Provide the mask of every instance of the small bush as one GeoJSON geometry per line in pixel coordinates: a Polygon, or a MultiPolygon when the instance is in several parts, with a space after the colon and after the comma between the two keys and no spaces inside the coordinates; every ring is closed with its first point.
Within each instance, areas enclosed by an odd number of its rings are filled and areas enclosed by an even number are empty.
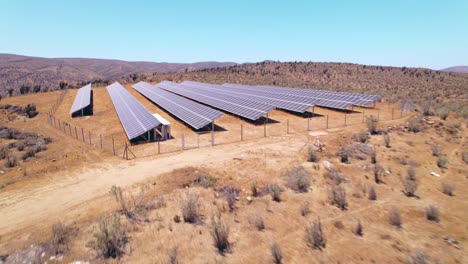
{"type": "Polygon", "coordinates": [[[407,178],[411,180],[416,181],[416,172],[414,167],[409,167],[407,171],[407,178]]]}
{"type": "Polygon", "coordinates": [[[462,155],[462,159],[467,165],[468,163],[468,151],[463,151],[462,155]]]}
{"type": "Polygon", "coordinates": [[[303,193],[308,192],[309,189],[311,184],[311,176],[309,172],[303,167],[301,166],[297,166],[299,167],[295,167],[291,170],[285,173],[284,176],[286,180],[286,185],[290,188],[297,192],[301,192],[303,193]]]}
{"type": "Polygon", "coordinates": [[[370,186],[369,188],[368,197],[369,200],[377,200],[377,196],[374,186],[370,186]]]}
{"type": "Polygon", "coordinates": [[[52,227],[52,235],[50,243],[50,247],[53,254],[56,255],[65,253],[68,249],[69,238],[71,229],[60,222],[56,222],[52,227]]]}
{"type": "Polygon", "coordinates": [[[0,159],[2,160],[6,158],[8,156],[9,152],[8,148],[4,146],[0,146],[0,159]]]}
{"type": "Polygon", "coordinates": [[[228,204],[228,206],[231,212],[235,209],[235,205],[237,197],[237,192],[233,190],[232,191],[228,191],[226,194],[226,200],[228,204]]]}
{"type": "Polygon", "coordinates": [[[334,168],[330,168],[324,175],[324,176],[330,179],[333,183],[338,185],[342,183],[347,181],[347,180],[343,173],[334,168]]]}
{"type": "Polygon", "coordinates": [[[182,211],[182,215],[185,222],[193,224],[197,223],[201,220],[201,216],[199,210],[200,205],[199,201],[199,197],[197,194],[189,192],[185,197],[182,202],[181,207],[182,211]]]}
{"type": "Polygon", "coordinates": [[[384,140],[385,146],[386,148],[390,148],[391,146],[391,139],[389,134],[387,133],[388,134],[384,134],[384,140]]]}
{"type": "Polygon", "coordinates": [[[196,183],[200,185],[206,189],[206,188],[213,187],[216,185],[218,179],[212,176],[208,175],[200,175],[202,176],[198,176],[195,180],[195,184],[196,183]]]}
{"type": "Polygon", "coordinates": [[[452,184],[444,182],[443,184],[442,182],[442,192],[447,195],[450,196],[454,196],[455,187],[452,184]]]}
{"type": "Polygon", "coordinates": [[[441,155],[442,155],[442,148],[441,146],[437,144],[435,144],[431,145],[431,147],[432,155],[437,157],[441,155]]]}
{"type": "Polygon", "coordinates": [[[384,171],[383,167],[377,164],[374,167],[374,179],[377,184],[379,184],[383,182],[382,180],[382,176],[384,171]]]}
{"type": "Polygon", "coordinates": [[[36,116],[38,113],[37,109],[36,111],[36,106],[33,102],[33,104],[29,104],[24,108],[25,112],[28,117],[28,118],[32,118],[36,116]]]}
{"type": "Polygon", "coordinates": [[[281,264],[282,262],[282,254],[281,250],[279,246],[276,242],[274,242],[271,247],[271,253],[273,257],[274,263],[277,264],[281,264]]]}
{"type": "Polygon", "coordinates": [[[326,240],[324,236],[320,219],[317,219],[314,223],[307,226],[305,231],[306,237],[306,241],[309,247],[311,247],[316,249],[320,249],[325,248],[326,244],[326,240]]]}
{"type": "Polygon", "coordinates": [[[349,158],[352,156],[353,152],[351,148],[347,147],[341,147],[337,153],[337,154],[340,158],[340,161],[343,163],[349,163],[349,158]]]}
{"type": "Polygon", "coordinates": [[[439,219],[440,214],[438,208],[436,206],[432,205],[426,208],[426,218],[431,221],[438,222],[440,221],[440,217],[439,219]]]}
{"type": "Polygon", "coordinates": [[[257,197],[259,195],[257,186],[257,182],[255,180],[253,183],[252,181],[251,188],[251,192],[253,197],[257,197]]]}
{"type": "Polygon", "coordinates": [[[320,159],[318,154],[316,150],[315,151],[315,147],[311,146],[308,149],[308,156],[307,161],[310,162],[318,162],[319,160],[320,159]]]}
{"type": "Polygon", "coordinates": [[[399,228],[401,228],[402,222],[400,211],[396,208],[392,208],[389,213],[389,218],[390,224],[399,228]]]}
{"type": "Polygon", "coordinates": [[[212,239],[213,237],[214,244],[220,254],[223,255],[230,250],[229,233],[229,226],[221,221],[221,218],[216,219],[212,217],[211,233],[212,239]]]}
{"type": "Polygon", "coordinates": [[[154,206],[154,204],[148,202],[144,202],[144,195],[143,190],[140,194],[139,197],[135,198],[132,196],[126,200],[120,187],[114,185],[111,188],[110,192],[113,196],[119,205],[121,209],[121,213],[126,216],[129,220],[134,221],[145,221],[149,210],[151,210],[154,206]]]}
{"type": "Polygon", "coordinates": [[[420,116],[414,116],[416,117],[411,118],[408,123],[408,131],[415,133],[420,132],[421,132],[423,128],[423,124],[422,117],[420,116]]]}
{"type": "Polygon", "coordinates": [[[5,167],[10,168],[16,167],[17,165],[17,159],[16,155],[12,154],[14,153],[9,153],[6,158],[5,163],[4,162],[5,167]]]}
{"type": "Polygon", "coordinates": [[[34,148],[30,148],[30,146],[22,156],[22,158],[21,156],[22,160],[26,160],[31,157],[35,157],[36,152],[34,148]]]}
{"type": "Polygon", "coordinates": [[[301,206],[300,213],[301,211],[301,216],[305,216],[304,217],[308,215],[310,212],[310,210],[309,203],[307,202],[305,203],[301,206]]]}
{"type": "Polygon", "coordinates": [[[353,139],[357,142],[366,143],[369,141],[370,137],[369,132],[361,132],[353,135],[353,139]]]}
{"type": "Polygon", "coordinates": [[[88,243],[88,246],[96,251],[98,257],[109,258],[117,258],[125,253],[125,246],[128,241],[127,231],[120,221],[120,217],[118,215],[114,215],[114,216],[106,219],[102,219],[99,224],[98,228],[95,232],[93,236],[93,240],[88,243]]]}
{"type": "Polygon", "coordinates": [[[408,264],[429,264],[430,262],[430,257],[424,252],[420,250],[417,250],[417,251],[410,255],[408,259],[408,264]]]}
{"type": "Polygon", "coordinates": [[[377,152],[375,148],[374,148],[371,154],[371,162],[372,164],[376,164],[377,162],[377,152]]]}
{"type": "Polygon", "coordinates": [[[265,223],[263,217],[259,214],[258,214],[254,217],[253,222],[258,231],[261,231],[265,229],[265,223]]]}
{"type": "Polygon", "coordinates": [[[359,221],[354,230],[354,233],[358,236],[363,236],[363,228],[361,222],[359,221]]]}
{"type": "Polygon", "coordinates": [[[378,133],[377,128],[378,119],[374,116],[372,115],[369,117],[367,117],[367,126],[369,133],[373,134],[377,134],[378,133]]]}
{"type": "Polygon", "coordinates": [[[271,184],[268,186],[268,190],[273,200],[273,201],[277,202],[281,202],[281,188],[276,184],[271,184]]]}
{"type": "Polygon", "coordinates": [[[332,205],[336,205],[339,208],[343,210],[346,210],[348,205],[346,198],[346,193],[344,187],[337,185],[332,185],[331,188],[329,195],[330,202],[332,205]]]}
{"type": "Polygon", "coordinates": [[[437,157],[437,166],[440,168],[448,168],[446,167],[448,162],[446,155],[445,157],[445,155],[441,155],[437,157]]]}
{"type": "Polygon", "coordinates": [[[417,196],[415,195],[418,185],[416,180],[412,180],[408,175],[403,181],[403,186],[405,195],[409,197],[413,197],[417,196]]]}
{"type": "Polygon", "coordinates": [[[449,112],[447,108],[441,108],[437,110],[437,115],[441,118],[439,119],[446,120],[449,114],[449,112]]]}
{"type": "Polygon", "coordinates": [[[178,259],[178,251],[177,247],[172,247],[174,248],[171,248],[168,255],[168,260],[167,258],[166,264],[178,264],[180,263],[178,259]]]}
{"type": "Polygon", "coordinates": [[[16,147],[18,151],[23,151],[25,149],[26,145],[24,141],[19,141],[21,142],[17,143],[16,147]]]}

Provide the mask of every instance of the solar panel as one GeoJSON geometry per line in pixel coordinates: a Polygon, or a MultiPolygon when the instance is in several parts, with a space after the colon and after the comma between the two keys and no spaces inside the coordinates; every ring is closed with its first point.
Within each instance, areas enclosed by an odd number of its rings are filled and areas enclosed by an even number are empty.
{"type": "Polygon", "coordinates": [[[123,87],[120,83],[116,82],[106,87],[123,127],[129,140],[139,137],[148,131],[162,124],[123,87]]]}
{"type": "Polygon", "coordinates": [[[167,81],[163,81],[155,86],[165,90],[191,99],[210,106],[251,120],[256,120],[267,113],[272,111],[275,107],[265,104],[228,95],[215,93],[207,90],[194,90],[187,86],[167,81]]]}
{"type": "Polygon", "coordinates": [[[132,86],[132,87],[150,100],[195,129],[199,129],[206,126],[223,115],[220,111],[215,110],[203,105],[156,87],[144,82],[140,82],[132,86]]]}
{"type": "Polygon", "coordinates": [[[248,100],[256,101],[256,102],[268,104],[278,108],[295,112],[303,113],[312,107],[314,104],[312,99],[302,97],[286,95],[282,95],[273,93],[266,93],[262,91],[235,90],[229,87],[211,84],[202,83],[189,81],[186,81],[181,84],[196,89],[202,89],[209,90],[215,93],[226,94],[248,100]]]}
{"type": "Polygon", "coordinates": [[[223,84],[223,86],[229,87],[232,89],[252,91],[262,94],[263,93],[267,93],[286,96],[286,95],[307,98],[315,105],[345,110],[354,104],[348,101],[334,100],[329,99],[325,98],[320,98],[320,96],[315,96],[311,94],[301,93],[306,90],[295,89],[300,91],[295,93],[294,89],[288,88],[278,88],[274,87],[270,88],[263,87],[263,88],[256,86],[241,85],[235,84],[223,84]]]}
{"type": "Polygon", "coordinates": [[[85,108],[90,105],[91,95],[91,84],[89,84],[79,89],[78,90],[70,111],[70,115],[85,108]]]}

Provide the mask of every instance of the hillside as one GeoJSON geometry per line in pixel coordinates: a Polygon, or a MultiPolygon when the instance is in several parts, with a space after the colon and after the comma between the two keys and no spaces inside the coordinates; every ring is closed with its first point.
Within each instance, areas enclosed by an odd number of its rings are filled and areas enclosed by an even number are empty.
{"type": "Polygon", "coordinates": [[[33,57],[9,54],[0,54],[0,95],[3,97],[9,94],[9,89],[13,95],[27,92],[28,90],[37,92],[42,91],[55,90],[60,88],[60,83],[62,83],[62,87],[71,86],[77,86],[82,82],[86,82],[99,80],[104,82],[133,74],[152,73],[161,73],[197,70],[208,68],[234,65],[236,63],[226,62],[213,62],[179,63],[138,62],[133,62],[117,60],[78,58],[49,58],[33,57]],[[30,87],[20,91],[21,86],[30,87]]]}
{"type": "Polygon", "coordinates": [[[468,73],[468,66],[453,66],[455,67],[451,67],[440,70],[446,72],[465,73],[468,73]]]}

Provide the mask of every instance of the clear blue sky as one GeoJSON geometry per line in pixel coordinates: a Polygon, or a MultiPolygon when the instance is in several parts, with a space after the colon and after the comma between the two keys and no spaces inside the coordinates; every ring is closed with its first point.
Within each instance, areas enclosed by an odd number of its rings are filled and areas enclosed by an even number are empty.
{"type": "Polygon", "coordinates": [[[193,1],[144,1],[138,0],[126,1],[74,0],[48,1],[0,0],[0,53],[11,53],[47,57],[86,57],[146,61],[186,62],[205,61],[220,61],[253,62],[265,60],[295,61],[346,62],[380,65],[407,66],[418,66],[436,69],[457,65],[468,65],[468,0],[424,1],[409,0],[329,1],[245,1],[241,0],[193,1]]]}

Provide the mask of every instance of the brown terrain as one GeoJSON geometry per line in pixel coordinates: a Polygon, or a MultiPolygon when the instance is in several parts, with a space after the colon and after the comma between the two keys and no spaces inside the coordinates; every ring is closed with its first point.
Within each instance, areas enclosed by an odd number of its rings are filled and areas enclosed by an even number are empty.
{"type": "Polygon", "coordinates": [[[97,82],[109,82],[109,80],[117,79],[135,74],[147,74],[197,70],[201,69],[234,65],[236,63],[228,62],[214,62],[180,63],[132,62],[118,60],[75,58],[46,58],[25,56],[9,54],[0,54],[0,96],[4,97],[9,95],[10,91],[14,95],[35,92],[39,92],[50,91],[68,87],[76,87],[81,85],[81,83],[90,81],[97,82]]]}
{"type": "Polygon", "coordinates": [[[20,150],[21,139],[1,136],[0,143],[9,154],[2,162],[3,169],[0,177],[0,262],[11,263],[67,263],[75,261],[100,263],[274,263],[274,255],[282,257],[282,263],[467,263],[468,231],[465,223],[468,216],[467,174],[468,152],[466,119],[466,75],[410,69],[380,68],[371,66],[331,64],[297,63],[297,71],[328,66],[333,80],[342,80],[331,83],[320,72],[296,73],[290,71],[292,63],[262,63],[236,67],[179,73],[141,75],[137,77],[154,83],[164,79],[179,81],[189,79],[217,83],[228,82],[263,83],[295,87],[332,89],[349,80],[348,86],[339,89],[388,95],[373,108],[356,108],[349,113],[316,107],[311,118],[276,110],[269,115],[270,123],[251,123],[228,114],[216,121],[215,145],[211,146],[209,133],[197,133],[134,91],[129,80],[124,86],[151,112],[160,114],[171,122],[174,139],[160,143],[149,143],[130,146],[137,158],[122,159],[125,141],[123,130],[104,86],[93,86],[93,116],[71,118],[68,113],[77,90],[68,90],[54,115],[60,126],[48,124],[47,113],[60,96],[61,91],[4,98],[1,103],[22,106],[35,102],[39,115],[29,118],[0,109],[1,125],[16,129],[17,133],[32,132],[47,138],[47,148],[28,157],[28,148],[20,150]],[[406,95],[428,92],[434,103],[418,108],[417,112],[401,111],[393,93],[403,92],[403,87],[413,82],[406,95]],[[214,241],[215,234],[220,238],[227,238],[226,248],[214,241]],[[18,156],[15,166],[5,166],[12,155],[18,156]],[[119,191],[111,186],[122,187],[123,201],[117,202],[119,191]],[[369,78],[355,77],[357,72],[365,71],[369,78]],[[113,155],[111,137],[115,140],[116,156],[113,155]],[[316,150],[318,140],[323,143],[323,151],[316,150]],[[377,127],[372,135],[367,134],[376,123],[377,127]],[[347,77],[337,74],[351,70],[347,77]],[[182,133],[186,149],[182,150],[182,133]],[[386,81],[391,93],[385,89],[386,81]]]}

